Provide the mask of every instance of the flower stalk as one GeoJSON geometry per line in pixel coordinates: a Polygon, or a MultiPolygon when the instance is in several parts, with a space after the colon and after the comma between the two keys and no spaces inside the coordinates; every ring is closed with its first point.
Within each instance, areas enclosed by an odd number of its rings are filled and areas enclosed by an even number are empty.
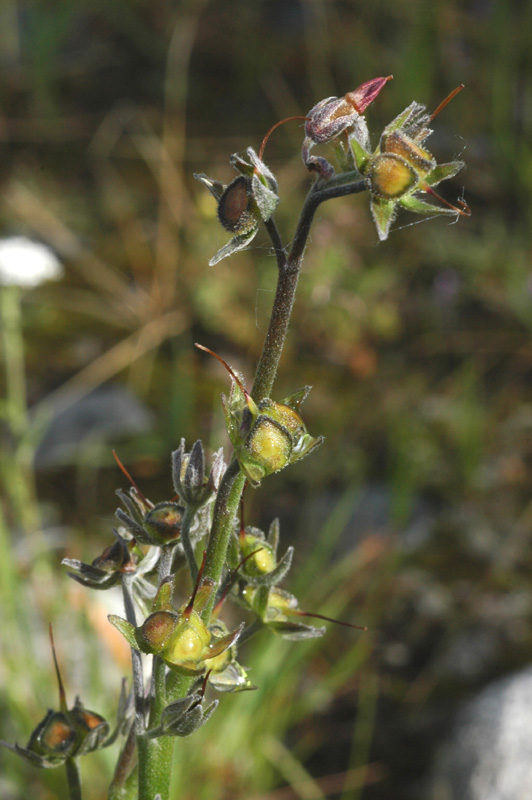
{"type": "MultiPolygon", "coordinates": [[[[422,105],[413,103],[385,128],[374,151],[364,112],[390,80],[390,76],[370,80],[343,96],[323,99],[306,115],[302,159],[315,180],[306,196],[290,247],[285,247],[273,214],[279,202],[277,180],[263,160],[266,137],[257,155],[251,147],[229,160],[238,174],[228,186],[201,173],[195,176],[217,201],[218,220],[232,238],[210,259],[210,266],[250,245],[262,224],[268,233],[277,263],[277,282],[269,324],[251,388],[221,357],[199,344],[226,366],[233,383],[228,397],[222,397],[227,430],[234,451],[226,467],[221,450],[214,454],[209,472],[200,439],[187,452],[184,438],[172,455],[173,499],[154,503],[146,498],[115,454],[116,461],[131,487],[116,491],[124,507],[116,510],[115,540],[90,564],[65,558],[71,577],[86,587],[101,591],[121,584],[125,617],[109,614],[109,620],[131,646],[132,684],[129,700],[123,690],[115,732],[97,713],[88,711],[79,699],[68,709],[56,661],[61,711],[50,711],[32,734],[26,748],[1,743],[38,767],[66,766],[70,800],[82,800],[77,757],[113,743],[119,734],[126,736],[109,793],[109,800],[169,800],[175,739],[193,734],[216,710],[220,701],[204,701],[207,687],[219,693],[256,690],[238,659],[238,647],[260,630],[295,641],[323,635],[325,628],[302,623],[301,618],[314,617],[327,622],[339,622],[323,615],[300,610],[298,599],[281,586],[292,566],[293,546],[278,555],[279,521],[274,519],[267,534],[238,518],[245,486],[258,487],[262,480],[310,455],[324,439],[309,433],[300,412],[310,387],[299,388],[281,401],[271,399],[288,331],[308,239],[316,211],[323,202],[367,191],[380,240],[387,237],[399,205],[415,213],[468,214],[467,206],[432,205],[417,196],[421,192],[440,199],[431,187],[459,172],[462,161],[439,165],[423,144],[430,131],[427,126],[458,89],[429,116],[422,105]],[[222,617],[225,602],[235,601],[254,617],[251,623],[229,629],[222,617]],[[309,153],[315,146],[332,145],[336,148],[339,172],[324,157],[309,153]],[[189,599],[176,599],[182,585],[176,574],[184,569],[191,584],[189,599]],[[143,653],[152,657],[151,678],[146,686],[143,653]]],[[[364,626],[340,621],[347,628],[365,630],[364,626]]],[[[22,407],[23,388],[13,388],[22,407]]]]}

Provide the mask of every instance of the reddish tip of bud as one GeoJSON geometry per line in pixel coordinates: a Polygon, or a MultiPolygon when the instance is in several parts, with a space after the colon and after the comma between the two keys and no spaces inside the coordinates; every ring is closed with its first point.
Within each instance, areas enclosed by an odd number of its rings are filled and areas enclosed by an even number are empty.
{"type": "Polygon", "coordinates": [[[363,114],[367,107],[373,102],[384,86],[394,76],[390,75],[389,76],[376,78],[362,84],[353,91],[346,94],[345,99],[359,114],[363,114]]]}

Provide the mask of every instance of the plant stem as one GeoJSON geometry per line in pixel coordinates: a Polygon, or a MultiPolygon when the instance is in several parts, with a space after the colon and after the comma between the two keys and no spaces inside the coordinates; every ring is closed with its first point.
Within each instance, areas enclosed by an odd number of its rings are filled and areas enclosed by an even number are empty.
{"type": "Polygon", "coordinates": [[[153,662],[152,679],[150,691],[150,713],[148,727],[154,727],[159,723],[161,714],[166,704],[166,685],[165,681],[166,671],[166,667],[164,661],[158,656],[153,656],[153,662]]]}
{"type": "MultiPolygon", "coordinates": [[[[241,471],[238,461],[234,458],[230,463],[225,472],[219,487],[216,500],[204,571],[204,579],[213,580],[215,586],[219,586],[235,517],[238,511],[240,499],[247,478],[241,471]]],[[[206,623],[208,623],[215,600],[215,591],[211,597],[201,616],[206,623]]]]}
{"type": "Polygon", "coordinates": [[[287,333],[305,249],[314,215],[319,205],[326,200],[363,191],[366,187],[365,182],[361,180],[351,183],[322,188],[316,183],[307,196],[298,223],[290,251],[287,256],[281,244],[273,218],[269,220],[266,226],[271,238],[277,258],[279,272],[277,287],[268,330],[257,369],[251,395],[255,401],[270,397],[279,364],[287,333]]]}
{"type": "Polygon", "coordinates": [[[139,779],[138,800],[153,800],[159,793],[161,800],[168,800],[169,796],[172,769],[173,753],[175,741],[173,737],[164,736],[156,739],[151,739],[145,736],[138,736],[137,741],[139,760],[139,779]]]}
{"type": "MultiPolygon", "coordinates": [[[[286,254],[273,217],[266,224],[276,255],[278,267],[278,281],[269,326],[250,395],[257,401],[271,396],[273,386],[287,333],[306,244],[315,212],[319,205],[326,200],[359,192],[365,189],[364,181],[322,188],[316,183],[307,196],[299,220],[290,251],[286,254]]],[[[235,458],[225,472],[217,496],[207,552],[204,576],[214,581],[215,585],[219,585],[232,529],[246,479],[235,458]]],[[[208,622],[214,603],[214,595],[202,614],[204,621],[208,622]]]]}
{"type": "MultiPolygon", "coordinates": [[[[265,223],[276,255],[278,270],[278,281],[268,330],[259,362],[251,394],[256,401],[270,397],[287,333],[306,244],[316,209],[325,200],[361,191],[366,187],[363,181],[322,188],[316,183],[306,198],[289,254],[285,251],[274,218],[265,223]]],[[[226,469],[217,493],[202,580],[212,580],[214,588],[220,585],[228,548],[246,479],[235,457],[226,469]]],[[[174,739],[170,737],[152,739],[138,735],[139,769],[139,800],[152,800],[159,793],[162,800],[168,800],[174,739]]],[[[193,680],[171,674],[164,690],[152,698],[150,726],[157,724],[164,704],[162,698],[170,702],[186,696],[193,680]]],[[[193,580],[197,570],[193,550],[182,541],[193,580]]],[[[214,606],[216,591],[213,592],[201,616],[207,625],[214,606]]],[[[158,687],[162,674],[154,674],[154,680],[158,687]]]]}
{"type": "MultiPolygon", "coordinates": [[[[131,648],[132,671],[135,706],[135,715],[134,730],[137,735],[142,734],[145,728],[144,687],[143,667],[141,653],[134,648],[131,648]]],[[[136,627],[136,615],[130,587],[132,577],[125,574],[122,578],[122,588],[124,607],[127,621],[136,627]]]]}
{"type": "Polygon", "coordinates": [[[22,334],[21,295],[20,287],[16,286],[2,287],[0,294],[0,317],[2,321],[3,339],[3,352],[5,363],[6,401],[6,416],[12,434],[17,441],[25,434],[27,429],[27,406],[26,383],[24,361],[24,347],[22,334]]]}
{"type": "Polygon", "coordinates": [[[171,568],[175,545],[166,545],[160,548],[160,554],[158,564],[158,580],[159,586],[165,578],[171,574],[171,568]]]}
{"type": "Polygon", "coordinates": [[[6,498],[10,499],[18,522],[25,533],[40,537],[40,525],[32,463],[34,454],[31,440],[28,434],[30,426],[28,416],[21,304],[21,290],[19,286],[0,286],[0,317],[1,343],[4,366],[5,394],[4,415],[8,430],[12,440],[12,445],[4,450],[0,472],[0,479],[4,486],[6,498]]]}
{"type": "Polygon", "coordinates": [[[82,800],[82,795],[80,777],[79,768],[78,764],[74,758],[70,758],[65,761],[65,766],[67,778],[69,796],[69,800],[82,800]]]}
{"type": "MultiPolygon", "coordinates": [[[[175,738],[167,736],[152,739],[141,735],[137,737],[137,743],[139,755],[139,800],[152,800],[158,792],[163,800],[167,800],[169,794],[175,738]]],[[[162,712],[167,703],[167,696],[165,680],[166,674],[166,667],[164,662],[159,656],[154,656],[151,690],[151,703],[149,723],[150,728],[155,727],[159,724],[162,712]]]]}

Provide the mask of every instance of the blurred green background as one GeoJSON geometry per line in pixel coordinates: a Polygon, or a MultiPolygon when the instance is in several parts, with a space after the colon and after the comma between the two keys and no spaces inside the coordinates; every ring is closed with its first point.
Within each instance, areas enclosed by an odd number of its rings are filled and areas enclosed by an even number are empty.
{"type": "MultiPolygon", "coordinates": [[[[532,178],[532,5],[510,0],[397,0],[393,3],[331,0],[142,0],[26,2],[4,0],[0,12],[0,237],[23,236],[48,244],[64,264],[63,278],[20,293],[19,318],[3,303],[1,576],[0,737],[22,743],[56,698],[46,627],[51,619],[70,701],[79,692],[88,708],[112,716],[127,659],[108,632],[106,599],[76,587],[59,564],[64,555],[91,561],[110,540],[117,489],[124,481],[111,456],[114,446],[146,495],[156,502],[172,494],[168,456],[182,437],[228,448],[219,399],[229,380],[218,363],[193,349],[196,340],[216,350],[251,381],[266,327],[276,278],[275,261],[264,233],[246,250],[209,269],[207,261],[226,240],[211,199],[191,175],[196,171],[229,182],[229,154],[259,144],[269,127],[284,116],[304,114],[321,98],[343,94],[374,76],[395,75],[366,115],[375,143],[382,128],[414,99],[433,109],[460,82],[467,87],[439,116],[428,146],[440,162],[462,157],[468,168],[441,189],[451,202],[464,193],[473,215],[456,223],[399,216],[389,240],[379,245],[365,194],[322,205],[313,226],[289,338],[277,383],[276,399],[312,383],[305,416],[311,433],[326,435],[324,448],[303,463],[269,479],[245,497],[247,522],[265,527],[278,514],[284,543],[298,544],[292,588],[305,608],[369,625],[366,635],[332,628],[324,639],[302,644],[256,639],[242,655],[259,692],[222,698],[221,708],[201,733],[180,744],[176,800],[290,800],[294,798],[423,798],[436,745],[458,704],[490,679],[528,664],[532,655],[530,570],[532,566],[532,298],[530,182],[532,178]]],[[[264,157],[279,180],[281,203],[276,217],[285,242],[291,238],[310,179],[300,160],[301,124],[293,121],[273,134],[264,157]]],[[[65,797],[61,771],[37,772],[0,751],[0,794],[4,799],[65,797]]],[[[86,757],[87,799],[103,798],[116,750],[86,757]]]]}

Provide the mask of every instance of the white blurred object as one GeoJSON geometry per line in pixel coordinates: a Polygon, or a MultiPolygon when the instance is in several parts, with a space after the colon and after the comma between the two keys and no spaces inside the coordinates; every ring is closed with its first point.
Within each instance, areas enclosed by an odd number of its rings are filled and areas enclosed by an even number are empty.
{"type": "Polygon", "coordinates": [[[63,267],[52,250],[43,244],[31,240],[25,237],[11,237],[0,240],[0,284],[7,285],[17,285],[23,288],[33,288],[48,280],[59,279],[63,274],[63,267]]]}
{"type": "Polygon", "coordinates": [[[433,779],[433,787],[428,796],[433,800],[529,800],[532,796],[532,740],[530,734],[532,727],[532,669],[530,667],[488,685],[472,700],[461,711],[446,744],[440,751],[433,779]]]}

